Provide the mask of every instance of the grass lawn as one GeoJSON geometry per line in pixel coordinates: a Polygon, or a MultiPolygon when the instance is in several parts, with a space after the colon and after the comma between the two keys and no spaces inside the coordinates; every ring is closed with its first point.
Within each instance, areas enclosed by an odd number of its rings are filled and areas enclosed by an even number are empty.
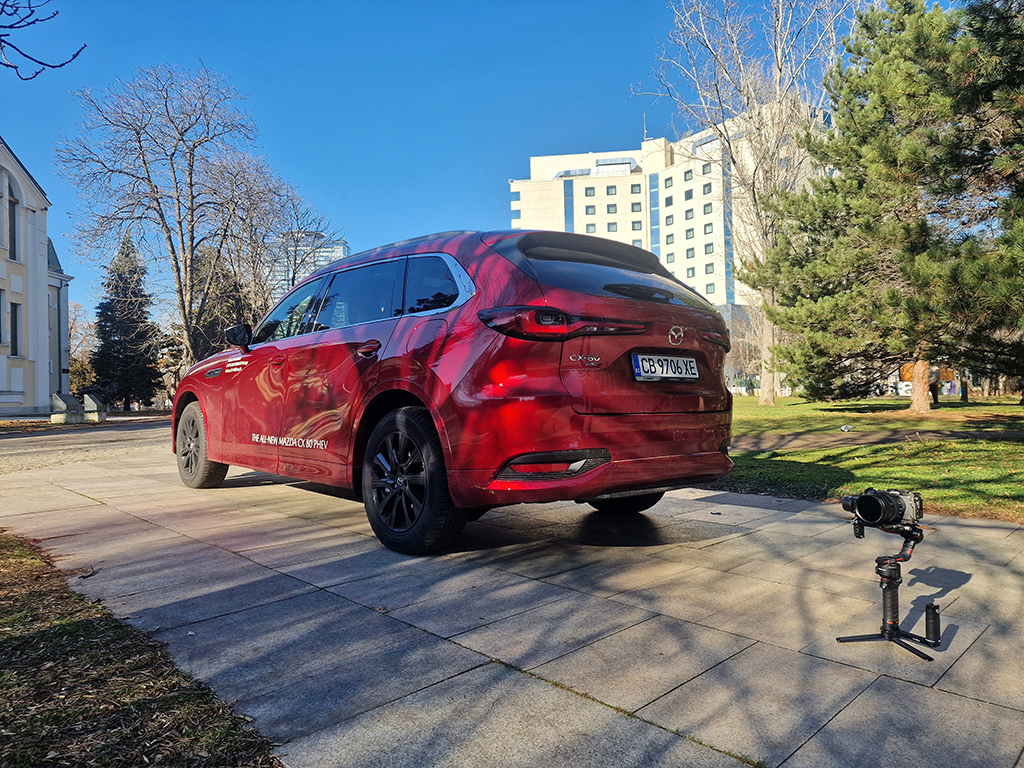
{"type": "MultiPolygon", "coordinates": [[[[853,446],[824,450],[803,450],[739,453],[732,456],[737,467],[729,477],[711,486],[735,491],[834,501],[844,495],[860,493],[867,487],[894,488],[921,492],[926,512],[993,517],[1024,523],[1024,442],[976,439],[925,442],[911,438],[896,444],[853,446]]],[[[900,430],[990,430],[995,438],[1004,429],[1024,430],[1024,407],[1017,405],[1019,398],[993,398],[986,402],[965,404],[942,401],[941,407],[920,418],[904,413],[909,400],[896,398],[821,404],[794,398],[781,399],[775,408],[758,406],[755,398],[736,398],[733,429],[736,436],[771,433],[834,432],[847,423],[857,432],[900,430]]]]}
{"type": "Polygon", "coordinates": [[[921,417],[907,413],[910,398],[879,398],[831,403],[814,403],[797,397],[779,398],[775,407],[759,406],[756,397],[741,396],[734,399],[733,435],[788,434],[803,432],[837,432],[843,425],[848,425],[858,432],[897,430],[983,430],[997,432],[1004,430],[1024,430],[1024,406],[1019,406],[1019,396],[988,398],[964,404],[957,398],[940,398],[940,405],[921,417]]]}
{"type": "Polygon", "coordinates": [[[195,768],[233,766],[280,767],[267,740],[251,729],[207,688],[176,668],[161,645],[68,589],[65,578],[45,556],[16,538],[0,536],[0,766],[83,766],[132,767],[151,765],[195,768]]]}

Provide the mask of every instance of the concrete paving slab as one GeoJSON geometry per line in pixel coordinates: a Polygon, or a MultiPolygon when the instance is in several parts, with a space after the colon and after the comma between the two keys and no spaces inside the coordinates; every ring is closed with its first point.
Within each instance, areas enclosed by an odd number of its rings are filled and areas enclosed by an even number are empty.
{"type": "Polygon", "coordinates": [[[317,591],[162,632],[155,636],[167,644],[179,665],[211,686],[221,698],[228,700],[254,696],[349,664],[350,659],[366,652],[368,644],[379,644],[386,635],[410,631],[406,624],[326,592],[317,591]]]}
{"type": "Polygon", "coordinates": [[[463,591],[508,584],[507,576],[489,569],[449,561],[441,559],[407,557],[379,570],[372,576],[344,582],[327,588],[331,592],[368,607],[394,611],[426,601],[449,598],[463,591]]]}
{"type": "MultiPolygon", "coordinates": [[[[654,558],[668,560],[685,565],[721,571],[731,571],[752,561],[747,558],[738,556],[734,554],[716,552],[713,548],[708,547],[699,549],[685,545],[664,548],[652,554],[654,558]]],[[[760,562],[761,566],[767,565],[760,562]]]]}
{"type": "Polygon", "coordinates": [[[300,562],[275,567],[280,571],[319,587],[326,588],[383,574],[415,558],[385,549],[376,539],[362,538],[344,543],[335,540],[333,545],[328,543],[328,539],[304,540],[300,542],[311,548],[313,554],[320,552],[325,545],[332,554],[325,558],[304,562],[300,562]]]}
{"type": "Polygon", "coordinates": [[[877,581],[871,582],[800,566],[795,563],[770,563],[754,560],[741,564],[729,570],[734,573],[790,586],[814,589],[834,595],[873,602],[880,599],[880,589],[877,581]]]}
{"type": "Polygon", "coordinates": [[[418,602],[390,613],[394,617],[443,637],[449,637],[575,594],[570,590],[507,573],[499,572],[501,576],[476,587],[418,602]]]}
{"type": "Polygon", "coordinates": [[[335,530],[319,524],[284,516],[263,521],[239,523],[219,528],[197,530],[190,533],[196,538],[233,552],[238,552],[278,544],[288,543],[305,539],[314,539],[335,530]]]}
{"type": "Polygon", "coordinates": [[[380,546],[378,541],[350,531],[330,527],[324,529],[320,535],[313,537],[239,551],[242,556],[266,566],[280,569],[285,566],[311,562],[333,558],[342,558],[358,549],[367,549],[375,545],[380,546]]]}
{"type": "Polygon", "coordinates": [[[624,766],[710,768],[738,768],[739,762],[639,720],[628,718],[604,706],[496,664],[489,664],[395,701],[348,721],[285,745],[276,751],[291,768],[336,768],[340,764],[372,768],[393,768],[397,766],[429,766],[433,768],[531,768],[538,766],[558,766],[566,768],[620,768],[624,766]]]}
{"type": "Polygon", "coordinates": [[[450,638],[459,644],[523,669],[528,669],[564,655],[609,635],[653,617],[652,613],[623,605],[619,605],[586,595],[572,593],[566,597],[450,638]]]}
{"type": "MultiPolygon", "coordinates": [[[[180,626],[232,613],[255,606],[287,599],[314,590],[309,584],[252,564],[252,569],[230,580],[223,577],[211,584],[193,582],[116,597],[104,602],[115,614],[142,630],[151,632],[180,626]]],[[[78,589],[88,595],[88,581],[85,586],[78,589]]]]}
{"type": "Polygon", "coordinates": [[[634,712],[753,644],[754,640],[663,616],[653,617],[532,669],[534,674],[624,710],[634,712]]]}
{"type": "Polygon", "coordinates": [[[762,593],[767,582],[744,576],[696,567],[644,587],[615,595],[608,599],[688,621],[698,621],[731,605],[739,604],[762,593]]]}
{"type": "Polygon", "coordinates": [[[765,583],[756,596],[735,604],[701,619],[703,625],[796,651],[818,640],[831,639],[844,632],[851,622],[863,619],[866,612],[875,610],[876,606],[868,601],[834,595],[823,591],[770,583],[765,583]]]}
{"type": "Polygon", "coordinates": [[[614,559],[595,563],[543,578],[546,582],[562,586],[591,595],[606,597],[625,591],[635,589],[677,574],[690,568],[696,567],[696,563],[688,563],[650,557],[619,560],[614,559]]]}
{"type": "Polygon", "coordinates": [[[972,644],[936,684],[936,688],[966,697],[985,701],[1024,712],[1024,644],[1019,636],[1001,636],[987,631],[972,644]]]}
{"type": "Polygon", "coordinates": [[[255,695],[246,694],[238,698],[234,709],[252,718],[262,733],[274,741],[283,742],[300,738],[332,726],[367,711],[402,698],[461,673],[487,663],[487,659],[471,651],[416,629],[405,627],[401,631],[383,636],[371,643],[359,644],[349,656],[336,666],[321,666],[295,682],[255,695]]]}
{"type": "MultiPolygon", "coordinates": [[[[923,685],[934,685],[986,629],[986,625],[943,617],[940,648],[932,648],[915,643],[908,643],[935,659],[929,663],[892,642],[882,641],[859,643],[842,643],[824,638],[802,649],[803,653],[835,661],[923,685]]],[[[861,613],[837,632],[835,636],[868,635],[880,632],[882,612],[876,607],[877,613],[866,611],[861,613]]],[[[925,632],[923,612],[904,612],[899,625],[906,631],[923,636],[925,632]]]]}
{"type": "Polygon", "coordinates": [[[706,744],[774,766],[780,764],[840,712],[877,678],[875,674],[759,643],[740,652],[638,711],[639,715],[663,726],[694,737],[706,744]]]}
{"type": "Polygon", "coordinates": [[[752,528],[757,527],[753,523],[757,522],[764,523],[776,520],[787,514],[782,512],[766,509],[762,507],[751,507],[728,504],[717,504],[689,502],[694,508],[683,512],[675,516],[676,521],[686,519],[724,524],[740,525],[752,528]]]}
{"type": "Polygon", "coordinates": [[[948,534],[952,532],[962,534],[994,539],[1003,539],[1021,530],[1021,525],[1007,521],[979,518],[973,518],[932,514],[927,516],[926,520],[929,525],[948,534]]]}
{"type": "Polygon", "coordinates": [[[772,520],[764,519],[757,521],[747,526],[766,533],[775,533],[808,538],[820,536],[833,531],[842,530],[846,531],[852,535],[852,526],[845,522],[834,518],[817,515],[801,513],[781,514],[772,520]]]}
{"type": "Polygon", "coordinates": [[[882,676],[788,759],[784,768],[873,768],[877,766],[929,766],[935,768],[1010,768],[1018,764],[1024,742],[1024,713],[882,676]]]}
{"type": "Polygon", "coordinates": [[[68,510],[86,507],[98,506],[101,502],[94,498],[53,485],[44,485],[40,487],[27,486],[9,490],[4,496],[0,497],[0,518],[56,509],[68,510]]]}
{"type": "Polygon", "coordinates": [[[719,554],[747,558],[767,562],[786,563],[822,551],[822,544],[815,540],[784,533],[772,533],[761,531],[755,531],[743,536],[714,544],[710,549],[719,554]]]}
{"type": "Polygon", "coordinates": [[[460,553],[451,557],[459,560],[510,572],[530,578],[543,578],[602,561],[626,559],[644,559],[648,556],[641,549],[635,550],[619,547],[602,547],[558,540],[539,543],[519,544],[497,548],[490,555],[483,553],[460,553]]]}

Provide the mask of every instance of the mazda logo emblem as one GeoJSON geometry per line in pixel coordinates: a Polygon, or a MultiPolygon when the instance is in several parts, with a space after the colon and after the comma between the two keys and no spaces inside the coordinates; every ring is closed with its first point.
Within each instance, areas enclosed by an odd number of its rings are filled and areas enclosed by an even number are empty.
{"type": "Polygon", "coordinates": [[[678,346],[683,342],[685,333],[684,328],[677,326],[675,326],[670,329],[668,334],[669,342],[674,346],[678,346]]]}

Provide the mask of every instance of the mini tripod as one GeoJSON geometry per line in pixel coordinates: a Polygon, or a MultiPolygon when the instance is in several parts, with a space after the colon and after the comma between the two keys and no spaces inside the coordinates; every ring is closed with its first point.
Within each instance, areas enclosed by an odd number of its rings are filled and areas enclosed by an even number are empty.
{"type": "MultiPolygon", "coordinates": [[[[903,535],[905,544],[900,553],[876,558],[875,572],[880,578],[880,586],[883,591],[883,621],[879,633],[872,634],[838,637],[837,641],[843,643],[877,641],[891,641],[927,661],[933,661],[932,657],[904,641],[908,640],[934,648],[940,645],[941,628],[938,607],[934,602],[926,605],[926,638],[902,630],[899,625],[899,586],[902,582],[900,562],[910,561],[914,546],[923,540],[923,531],[915,524],[877,525],[885,532],[903,535]]],[[[855,519],[854,524],[856,538],[863,538],[863,522],[855,519]]]]}

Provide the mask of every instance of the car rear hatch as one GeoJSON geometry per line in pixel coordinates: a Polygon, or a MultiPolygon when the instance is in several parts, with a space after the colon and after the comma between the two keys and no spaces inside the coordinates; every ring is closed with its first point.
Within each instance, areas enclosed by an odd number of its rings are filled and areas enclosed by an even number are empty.
{"type": "Polygon", "coordinates": [[[559,376],[572,397],[575,411],[590,414],[658,414],[726,411],[732,402],[722,375],[730,338],[724,320],[712,305],[669,273],[651,252],[607,240],[564,233],[536,232],[494,246],[539,283],[548,307],[565,317],[567,337],[563,340],[559,376]]]}

